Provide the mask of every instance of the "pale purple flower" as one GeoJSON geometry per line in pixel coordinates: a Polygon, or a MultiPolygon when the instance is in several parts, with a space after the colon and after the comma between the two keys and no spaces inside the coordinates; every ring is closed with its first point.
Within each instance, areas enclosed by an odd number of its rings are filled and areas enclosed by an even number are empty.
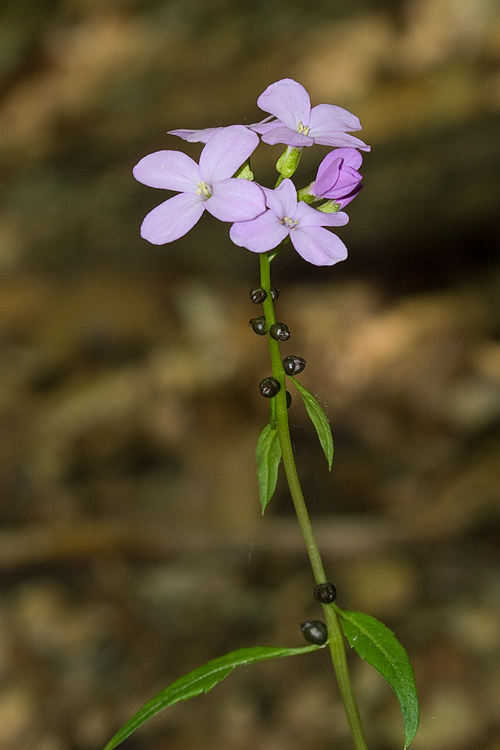
{"type": "Polygon", "coordinates": [[[252,220],[234,223],[230,230],[230,238],[234,244],[244,247],[253,252],[260,253],[269,251],[275,248],[288,236],[297,252],[307,261],[317,266],[332,265],[347,258],[347,249],[344,244],[338,237],[327,230],[324,226],[342,226],[348,222],[348,215],[342,212],[324,213],[313,208],[302,201],[298,201],[295,187],[291,179],[286,179],[274,190],[264,189],[268,210],[252,220]]]}
{"type": "Polygon", "coordinates": [[[270,113],[277,118],[273,128],[268,127],[273,123],[266,123],[264,132],[254,125],[254,131],[261,133],[263,142],[271,145],[279,143],[300,148],[319,144],[337,147],[347,146],[369,151],[371,147],[348,132],[361,130],[360,120],[347,110],[335,105],[321,104],[311,108],[310,97],[302,85],[291,79],[283,79],[270,85],[258,98],[257,103],[262,110],[270,113]]]}
{"type": "Polygon", "coordinates": [[[149,155],[140,160],[133,170],[134,177],[140,182],[151,187],[179,191],[179,194],[167,200],[148,213],[141,226],[141,236],[153,244],[159,245],[172,242],[185,234],[198,222],[205,209],[219,220],[229,222],[250,220],[265,211],[265,198],[261,187],[255,183],[245,179],[231,177],[249,157],[258,144],[258,136],[243,126],[235,125],[213,135],[201,153],[199,164],[182,152],[172,151],[160,151],[149,155]]]}
{"type": "Polygon", "coordinates": [[[361,181],[362,177],[358,170],[362,162],[362,156],[355,148],[339,148],[329,153],[319,166],[316,178],[308,190],[309,193],[318,198],[333,200],[342,208],[350,202],[362,189],[361,181]]]}

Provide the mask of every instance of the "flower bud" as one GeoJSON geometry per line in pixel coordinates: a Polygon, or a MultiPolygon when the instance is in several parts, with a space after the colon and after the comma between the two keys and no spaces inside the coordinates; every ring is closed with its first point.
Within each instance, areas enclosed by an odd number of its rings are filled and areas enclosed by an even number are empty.
{"type": "Polygon", "coordinates": [[[286,394],[286,405],[287,409],[291,407],[290,406],[292,402],[292,397],[289,391],[287,389],[286,394]]]}
{"type": "Polygon", "coordinates": [[[337,596],[337,592],[336,588],[332,583],[328,582],[324,582],[316,585],[314,589],[314,598],[319,602],[323,604],[328,604],[334,602],[337,596]]]}
{"type": "Polygon", "coordinates": [[[283,323],[279,323],[277,322],[271,326],[269,333],[272,338],[279,341],[287,341],[290,337],[290,332],[287,326],[283,323]]]}
{"type": "Polygon", "coordinates": [[[274,286],[272,286],[271,289],[271,297],[273,301],[277,300],[279,296],[279,290],[274,286]]]}
{"type": "Polygon", "coordinates": [[[271,398],[277,395],[281,387],[279,382],[273,377],[268,377],[261,381],[259,388],[261,395],[266,398],[271,398]]]}
{"type": "Polygon", "coordinates": [[[294,376],[302,372],[306,365],[306,361],[302,358],[295,355],[291,355],[283,358],[282,364],[286,374],[289,376],[294,376]]]}
{"type": "Polygon", "coordinates": [[[267,326],[265,316],[261,316],[253,318],[249,321],[249,324],[252,328],[255,333],[259,335],[265,335],[267,332],[267,326]]]}
{"type": "Polygon", "coordinates": [[[328,631],[326,626],[322,621],[316,620],[303,622],[300,626],[305,639],[309,642],[318,645],[324,645],[328,638],[328,631]]]}
{"type": "Polygon", "coordinates": [[[250,298],[254,304],[261,304],[266,299],[267,295],[266,291],[261,287],[255,287],[251,289],[249,294],[250,298]]]}
{"type": "Polygon", "coordinates": [[[250,160],[248,159],[236,172],[234,176],[235,178],[246,179],[252,181],[254,180],[254,175],[250,167],[250,160]]]}
{"type": "Polygon", "coordinates": [[[291,178],[296,171],[298,167],[302,151],[302,148],[288,146],[276,163],[276,169],[283,178],[291,178]]]}
{"type": "Polygon", "coordinates": [[[332,213],[344,208],[360,191],[362,187],[361,181],[362,177],[358,170],[362,162],[362,156],[355,148],[347,147],[341,147],[330,152],[320,164],[316,179],[308,189],[312,195],[321,198],[327,199],[326,203],[320,206],[318,210],[328,213],[332,213]]]}

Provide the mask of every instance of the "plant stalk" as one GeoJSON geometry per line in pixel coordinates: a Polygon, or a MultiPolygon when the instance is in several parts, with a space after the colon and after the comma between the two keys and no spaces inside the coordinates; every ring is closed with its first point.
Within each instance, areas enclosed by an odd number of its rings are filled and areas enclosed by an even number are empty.
{"type": "MultiPolygon", "coordinates": [[[[275,397],[277,428],[281,447],[284,470],[297,517],[305,542],[316,584],[325,583],[327,579],[320,553],[313,531],[297,472],[290,435],[286,402],[286,376],[282,364],[279,343],[268,334],[273,377],[280,383],[280,390],[275,397]]],[[[355,750],[367,750],[366,743],[348,669],[342,631],[335,609],[332,605],[323,605],[329,636],[328,644],[330,649],[331,658],[352,736],[355,750]]],[[[271,291],[270,259],[267,253],[260,253],[260,284],[267,294],[263,307],[268,331],[276,321],[271,291]]]]}

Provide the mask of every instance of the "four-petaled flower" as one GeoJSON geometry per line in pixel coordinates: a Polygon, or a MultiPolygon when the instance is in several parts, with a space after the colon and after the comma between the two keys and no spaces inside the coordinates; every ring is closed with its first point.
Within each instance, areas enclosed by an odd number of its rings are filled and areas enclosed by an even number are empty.
{"type": "Polygon", "coordinates": [[[270,85],[258,98],[257,103],[262,110],[275,116],[274,127],[270,127],[272,123],[265,123],[260,129],[258,124],[251,127],[257,132],[261,133],[263,141],[268,144],[285,144],[292,147],[304,147],[320,144],[335,147],[347,146],[369,151],[370,147],[354,136],[349,135],[349,131],[357,131],[361,129],[359,119],[347,110],[335,105],[321,104],[311,108],[310,97],[302,85],[291,79],[283,79],[270,85]]]}
{"type": "Polygon", "coordinates": [[[362,188],[361,182],[362,177],[358,170],[362,162],[362,155],[354,148],[339,148],[329,153],[321,163],[318,169],[316,179],[308,189],[309,193],[315,197],[333,200],[342,208],[355,198],[362,188]]]}
{"type": "Polygon", "coordinates": [[[328,226],[342,226],[348,222],[348,215],[342,212],[324,213],[313,208],[302,201],[298,201],[295,187],[291,179],[285,179],[275,191],[264,188],[268,210],[252,220],[234,223],[230,230],[230,238],[234,244],[244,247],[253,252],[262,253],[274,249],[289,236],[296,251],[307,261],[317,266],[332,265],[347,258],[347,248],[339,238],[323,227],[328,226]]]}
{"type": "Polygon", "coordinates": [[[140,160],[133,170],[134,177],[140,182],[151,187],[179,191],[178,195],[168,199],[146,215],[141,227],[141,236],[153,244],[164,244],[174,241],[188,232],[197,222],[205,210],[222,221],[230,222],[251,220],[265,211],[265,198],[262,188],[255,183],[245,179],[232,178],[234,174],[257,147],[259,139],[255,133],[240,125],[234,125],[214,134],[202,151],[198,164],[184,153],[175,151],[160,151],[149,155],[140,160]]]}

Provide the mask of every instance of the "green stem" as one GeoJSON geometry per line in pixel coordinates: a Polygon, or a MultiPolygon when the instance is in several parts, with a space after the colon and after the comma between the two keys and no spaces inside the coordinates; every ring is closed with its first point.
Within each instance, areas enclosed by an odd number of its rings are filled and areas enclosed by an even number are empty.
{"type": "MultiPolygon", "coordinates": [[[[305,542],[316,583],[325,583],[327,579],[318,546],[315,538],[298,476],[291,442],[286,401],[286,377],[282,364],[279,343],[268,335],[273,376],[280,384],[281,388],[275,398],[277,427],[280,441],[284,469],[297,517],[305,542]]],[[[338,617],[332,605],[323,605],[329,636],[329,645],[331,656],[346,714],[356,750],[367,750],[358,708],[355,700],[347,664],[343,636],[338,617]]],[[[263,252],[260,256],[260,285],[268,293],[263,305],[268,330],[276,322],[271,292],[270,257],[263,252]]]]}

